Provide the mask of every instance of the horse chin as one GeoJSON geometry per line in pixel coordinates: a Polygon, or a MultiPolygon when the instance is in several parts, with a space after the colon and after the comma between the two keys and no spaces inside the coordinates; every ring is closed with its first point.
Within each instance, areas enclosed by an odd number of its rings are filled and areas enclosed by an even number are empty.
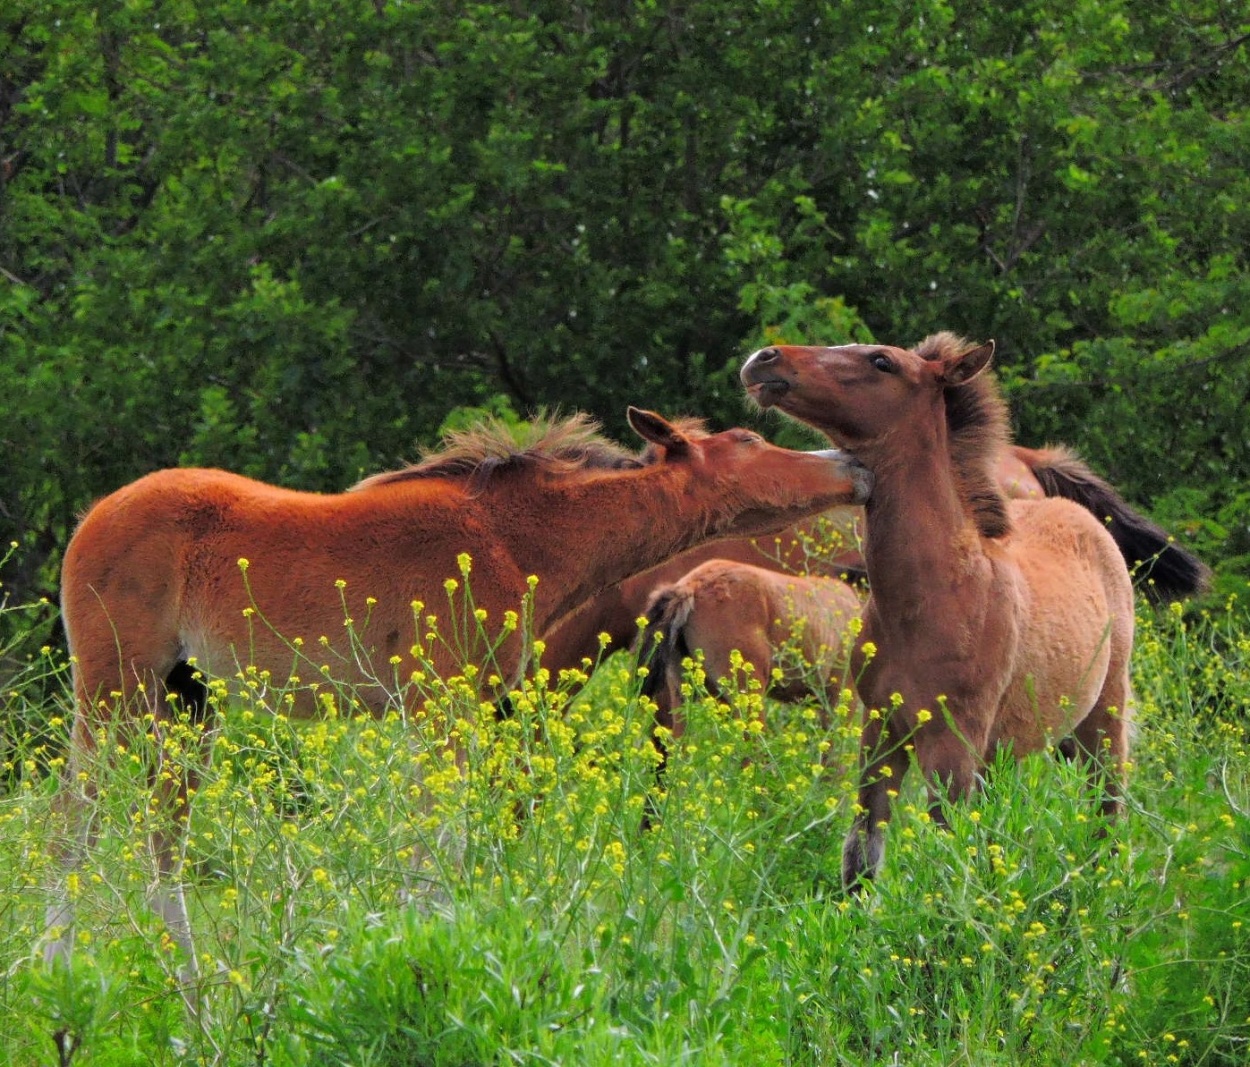
{"type": "Polygon", "coordinates": [[[795,509],[794,514],[771,510],[754,510],[738,514],[731,528],[719,531],[718,537],[756,537],[778,532],[809,513],[811,509],[795,509]]]}
{"type": "Polygon", "coordinates": [[[780,402],[783,397],[790,391],[790,383],[779,379],[771,379],[766,381],[750,383],[745,387],[748,394],[760,408],[765,409],[772,407],[780,402]]]}
{"type": "Polygon", "coordinates": [[[767,405],[760,401],[761,406],[774,407],[783,414],[820,432],[839,448],[854,451],[856,442],[863,440],[860,435],[845,432],[844,428],[831,420],[831,405],[798,393],[791,392],[788,385],[785,391],[774,393],[767,405]]]}

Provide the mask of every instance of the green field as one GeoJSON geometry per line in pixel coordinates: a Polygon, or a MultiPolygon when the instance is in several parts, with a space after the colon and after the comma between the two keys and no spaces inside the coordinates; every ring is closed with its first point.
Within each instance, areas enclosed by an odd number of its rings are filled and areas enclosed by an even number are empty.
{"type": "MultiPolygon", "coordinates": [[[[727,703],[708,697],[695,676],[685,736],[673,747],[662,793],[656,791],[650,713],[629,655],[608,657],[591,678],[532,676],[513,696],[514,716],[498,723],[471,677],[425,682],[426,698],[407,721],[353,718],[350,692],[326,680],[327,718],[302,724],[271,714],[282,693],[260,674],[224,716],[193,814],[187,877],[200,971],[192,1013],[178,989],[179,954],[144,904],[150,883],[144,737],[105,737],[98,844],[71,885],[80,913],[72,966],[47,970],[37,961],[56,827],[50,799],[68,699],[65,669],[45,650],[6,684],[0,810],[0,1065],[276,1064],[431,1065],[576,1064],[1246,1064],[1250,1052],[1250,638],[1233,603],[1195,612],[1141,610],[1135,665],[1139,723],[1126,819],[1102,839],[1081,768],[1049,753],[993,767],[985,793],[951,813],[951,833],[931,825],[917,774],[903,782],[882,878],[865,896],[849,899],[837,885],[841,839],[850,819],[857,716],[846,698],[827,709],[767,702],[752,679],[727,703]]],[[[172,759],[189,758],[176,730],[164,741],[172,759]]]]}

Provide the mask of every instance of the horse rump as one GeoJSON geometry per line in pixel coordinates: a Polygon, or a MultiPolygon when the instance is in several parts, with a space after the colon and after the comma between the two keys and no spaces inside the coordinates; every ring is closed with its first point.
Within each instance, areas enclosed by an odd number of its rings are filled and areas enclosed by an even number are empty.
{"type": "Polygon", "coordinates": [[[1080,504],[1105,523],[1132,573],[1149,598],[1155,603],[1168,603],[1203,593],[1210,584],[1211,572],[1208,566],[1152,520],[1133,509],[1110,484],[1098,476],[1072,450],[1060,446],[1032,451],[1037,460],[1031,469],[1048,497],[1062,497],[1080,504]]]}

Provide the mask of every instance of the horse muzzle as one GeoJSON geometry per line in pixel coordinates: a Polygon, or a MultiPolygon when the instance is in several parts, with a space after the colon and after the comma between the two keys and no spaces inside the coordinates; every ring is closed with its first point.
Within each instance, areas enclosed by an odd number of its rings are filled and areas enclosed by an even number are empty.
{"type": "Polygon", "coordinates": [[[747,359],[740,372],[740,379],[750,397],[763,408],[773,406],[790,391],[792,384],[780,371],[779,362],[782,354],[775,348],[765,348],[754,353],[747,359]]]}
{"type": "Polygon", "coordinates": [[[853,454],[841,449],[814,450],[808,454],[830,460],[842,467],[853,486],[854,495],[853,504],[865,504],[871,496],[874,484],[874,477],[870,469],[860,462],[853,454]]]}

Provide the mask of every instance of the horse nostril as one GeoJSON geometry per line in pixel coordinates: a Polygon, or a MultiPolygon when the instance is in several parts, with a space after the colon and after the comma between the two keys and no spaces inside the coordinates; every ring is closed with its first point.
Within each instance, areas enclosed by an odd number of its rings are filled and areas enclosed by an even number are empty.
{"type": "Polygon", "coordinates": [[[743,365],[739,373],[739,378],[752,397],[763,406],[770,406],[778,397],[789,389],[789,383],[785,380],[787,367],[782,351],[775,346],[758,350],[749,357],[743,365]]]}

